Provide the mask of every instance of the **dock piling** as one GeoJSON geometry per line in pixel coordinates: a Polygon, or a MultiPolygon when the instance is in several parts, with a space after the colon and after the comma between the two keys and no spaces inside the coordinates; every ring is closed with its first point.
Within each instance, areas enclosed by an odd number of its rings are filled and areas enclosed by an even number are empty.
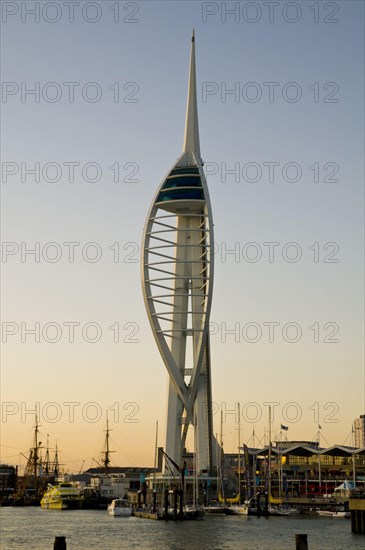
{"type": "Polygon", "coordinates": [[[168,514],[169,500],[169,493],[168,489],[165,489],[164,498],[164,515],[166,519],[168,518],[168,514]]]}
{"type": "Polygon", "coordinates": [[[296,550],[308,550],[307,534],[297,534],[295,535],[296,545],[296,550]]]}
{"type": "Polygon", "coordinates": [[[67,549],[66,542],[66,537],[64,536],[57,536],[55,537],[54,546],[54,550],[65,550],[67,549]]]}

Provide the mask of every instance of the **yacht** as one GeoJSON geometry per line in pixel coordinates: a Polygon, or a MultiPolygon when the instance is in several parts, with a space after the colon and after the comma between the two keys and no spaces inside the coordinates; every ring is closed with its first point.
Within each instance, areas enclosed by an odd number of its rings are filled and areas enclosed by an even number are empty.
{"type": "Polygon", "coordinates": [[[114,499],[111,503],[107,508],[109,515],[116,516],[131,516],[132,514],[132,507],[128,500],[124,499],[114,499]]]}

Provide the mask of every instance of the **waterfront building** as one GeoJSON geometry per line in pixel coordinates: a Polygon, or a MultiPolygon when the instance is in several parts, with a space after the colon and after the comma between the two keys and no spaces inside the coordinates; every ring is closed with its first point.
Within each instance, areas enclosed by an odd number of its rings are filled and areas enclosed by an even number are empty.
{"type": "MultiPolygon", "coordinates": [[[[210,201],[200,150],[197,101],[195,57],[195,38],[193,33],[191,46],[188,94],[183,152],[164,178],[156,193],[147,216],[142,243],[141,269],[142,285],[145,304],[152,331],[169,376],[166,441],[165,452],[177,465],[182,466],[182,455],[190,425],[194,430],[196,472],[203,475],[211,471],[215,454],[213,444],[209,320],[212,299],[213,279],[213,225],[210,201]]],[[[172,465],[165,464],[165,473],[172,465]]]]}
{"type": "Polygon", "coordinates": [[[18,474],[18,470],[16,466],[5,464],[0,464],[0,502],[3,504],[8,500],[10,496],[12,496],[16,489],[17,480],[18,474]]]}
{"type": "Polygon", "coordinates": [[[358,418],[354,420],[354,432],[355,446],[358,447],[365,447],[365,413],[358,418]]]}
{"type": "MultiPolygon", "coordinates": [[[[319,448],[318,442],[304,442],[300,443],[287,441],[284,446],[280,441],[271,448],[271,465],[270,469],[272,496],[307,497],[311,498],[326,497],[330,498],[335,493],[335,489],[344,484],[349,490],[365,488],[365,448],[359,448],[337,445],[327,448],[319,448]]],[[[268,465],[269,446],[262,448],[248,448],[251,485],[251,492],[264,488],[268,465]]],[[[235,474],[238,470],[238,454],[225,455],[225,461],[227,488],[234,487],[235,474]]],[[[245,484],[245,476],[241,475],[242,483],[245,484]]],[[[243,487],[243,493],[247,491],[247,487],[243,487]]]]}
{"type": "Polygon", "coordinates": [[[141,485],[145,478],[153,473],[154,469],[150,467],[124,467],[110,466],[108,469],[108,475],[105,474],[105,469],[101,467],[96,467],[90,468],[83,473],[78,475],[74,475],[72,479],[75,481],[79,481],[85,486],[95,489],[102,486],[105,491],[115,491],[112,493],[106,493],[105,496],[109,496],[115,493],[117,495],[113,498],[116,498],[123,495],[116,492],[125,494],[128,490],[137,491],[140,489],[141,485]]]}

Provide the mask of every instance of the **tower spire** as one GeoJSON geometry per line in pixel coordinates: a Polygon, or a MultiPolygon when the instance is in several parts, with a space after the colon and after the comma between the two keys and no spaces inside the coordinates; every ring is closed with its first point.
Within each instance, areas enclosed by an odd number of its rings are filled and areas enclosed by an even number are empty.
{"type": "Polygon", "coordinates": [[[184,152],[191,153],[195,153],[196,159],[200,161],[200,151],[199,134],[198,119],[197,98],[196,75],[195,50],[195,33],[193,29],[191,47],[190,64],[189,77],[188,94],[186,116],[184,144],[184,152]]]}

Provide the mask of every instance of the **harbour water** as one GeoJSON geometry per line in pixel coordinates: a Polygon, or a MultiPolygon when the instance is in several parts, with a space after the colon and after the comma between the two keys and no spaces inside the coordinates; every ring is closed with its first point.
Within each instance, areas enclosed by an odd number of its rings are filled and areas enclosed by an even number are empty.
{"type": "Polygon", "coordinates": [[[309,550],[364,550],[365,536],[351,534],[350,520],[304,516],[258,518],[254,517],[217,516],[207,515],[203,521],[171,522],[145,520],[132,517],[128,518],[120,518],[110,517],[106,511],[80,510],[56,511],[30,507],[20,508],[0,508],[1,530],[1,550],[15,550],[27,548],[27,550],[52,550],[55,536],[66,536],[67,550],[115,550],[126,549],[149,550],[228,550],[295,550],[295,533],[307,533],[309,550]]]}

